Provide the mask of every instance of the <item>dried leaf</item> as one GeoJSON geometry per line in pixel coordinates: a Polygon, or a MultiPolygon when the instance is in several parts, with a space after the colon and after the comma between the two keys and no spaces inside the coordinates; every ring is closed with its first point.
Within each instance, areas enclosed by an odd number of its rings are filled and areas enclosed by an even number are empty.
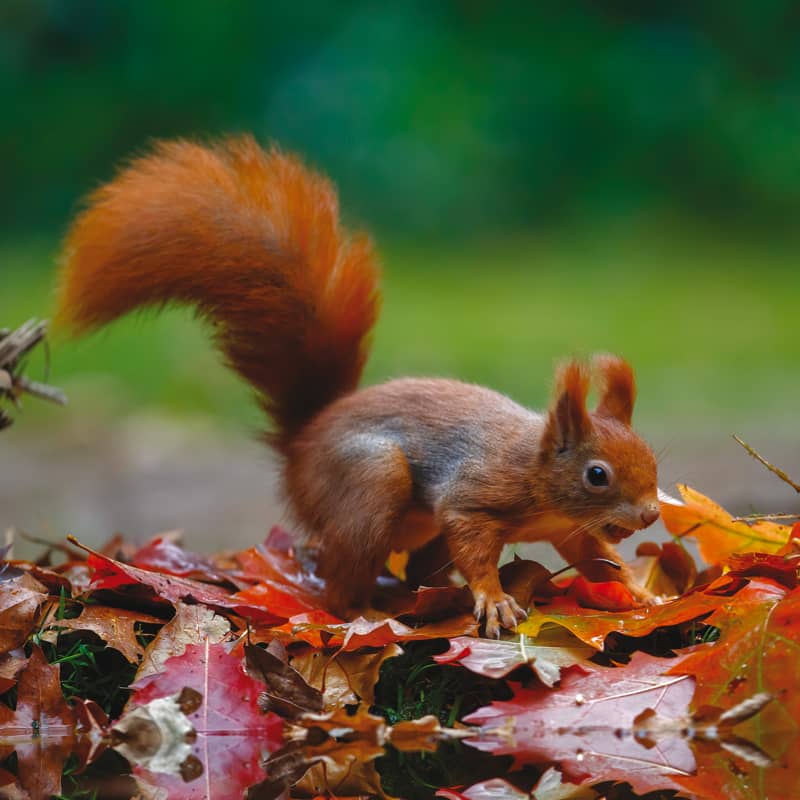
{"type": "Polygon", "coordinates": [[[66,619],[55,619],[56,608],[52,608],[44,624],[45,632],[41,637],[46,641],[55,642],[60,632],[67,631],[91,631],[100,637],[108,646],[117,650],[131,663],[138,663],[145,651],[137,639],[137,627],[142,624],[162,626],[163,620],[142,612],[96,605],[83,606],[79,617],[66,619]]]}
{"type": "Polygon", "coordinates": [[[19,674],[23,668],[27,665],[28,661],[22,649],[19,648],[12,651],[0,654],[0,694],[4,693],[14,686],[17,682],[19,674]]]}
{"type": "Polygon", "coordinates": [[[402,654],[402,649],[396,644],[391,643],[376,653],[337,653],[334,657],[316,650],[293,658],[291,664],[304,678],[309,684],[323,693],[325,711],[344,705],[354,705],[362,702],[368,706],[374,705],[374,687],[378,680],[381,667],[385,660],[402,654]]]}
{"type": "Polygon", "coordinates": [[[39,608],[48,597],[46,590],[37,580],[27,573],[23,572],[0,582],[0,654],[18,647],[24,643],[32,631],[36,622],[39,608]]]}
{"type": "Polygon", "coordinates": [[[551,572],[539,563],[534,561],[516,557],[511,561],[505,564],[500,569],[500,577],[502,585],[505,591],[513,596],[521,607],[526,608],[530,605],[531,599],[534,595],[538,597],[547,597],[561,592],[551,581],[551,572]]]}
{"type": "Polygon", "coordinates": [[[253,645],[249,645],[244,648],[248,673],[264,683],[268,689],[261,694],[260,707],[275,712],[288,719],[293,719],[308,712],[322,711],[323,701],[321,692],[308,684],[301,674],[274,653],[253,645]]]}
{"type": "Polygon", "coordinates": [[[303,777],[296,783],[293,792],[294,796],[319,798],[326,797],[378,798],[382,800],[391,800],[390,796],[384,792],[379,774],[375,766],[375,759],[383,754],[383,749],[376,746],[369,748],[361,742],[354,743],[342,742],[331,739],[316,747],[305,748],[304,752],[310,766],[303,777]]]}
{"type": "Polygon", "coordinates": [[[175,605],[176,613],[172,620],[163,626],[147,649],[136,676],[137,681],[150,675],[162,672],[168,659],[183,654],[189,644],[199,645],[207,641],[213,644],[228,640],[230,632],[230,624],[228,620],[203,605],[190,605],[179,602],[175,605]]]}

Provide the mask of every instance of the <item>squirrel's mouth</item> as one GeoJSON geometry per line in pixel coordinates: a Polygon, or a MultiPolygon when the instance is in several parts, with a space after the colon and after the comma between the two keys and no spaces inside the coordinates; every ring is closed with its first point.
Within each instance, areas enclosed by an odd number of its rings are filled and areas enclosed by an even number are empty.
{"type": "Polygon", "coordinates": [[[618,525],[611,524],[607,524],[603,526],[604,535],[613,543],[617,543],[631,535],[635,531],[618,525]]]}

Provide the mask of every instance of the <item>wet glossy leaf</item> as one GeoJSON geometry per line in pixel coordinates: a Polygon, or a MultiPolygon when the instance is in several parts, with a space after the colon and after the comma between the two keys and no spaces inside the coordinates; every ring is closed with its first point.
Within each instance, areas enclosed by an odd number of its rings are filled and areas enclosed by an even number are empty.
{"type": "Polygon", "coordinates": [[[363,647],[383,647],[394,642],[398,642],[452,637],[465,634],[476,635],[478,627],[477,623],[470,613],[455,618],[427,624],[414,628],[391,618],[372,621],[360,617],[350,622],[337,625],[327,625],[323,628],[335,637],[332,643],[344,651],[350,651],[363,647]]]}
{"type": "Polygon", "coordinates": [[[449,789],[439,790],[435,795],[452,800],[596,800],[599,796],[598,792],[589,787],[562,782],[561,775],[555,768],[548,768],[529,794],[501,778],[497,778],[475,784],[459,791],[449,789]]]}
{"type": "Polygon", "coordinates": [[[440,789],[436,792],[436,796],[448,800],[530,800],[532,794],[520,790],[508,782],[500,778],[495,778],[480,782],[464,789],[440,789]]]}
{"type": "MultiPolygon", "coordinates": [[[[167,790],[171,799],[216,800],[241,797],[245,788],[263,779],[262,759],[265,754],[278,748],[282,742],[282,720],[274,714],[262,714],[257,702],[264,685],[246,674],[241,659],[228,654],[223,645],[206,642],[199,645],[188,645],[183,655],[167,659],[164,672],[149,676],[137,682],[123,722],[139,708],[152,709],[156,718],[157,701],[171,702],[190,689],[200,700],[182,712],[196,736],[190,747],[190,754],[180,762],[178,772],[158,772],[148,758],[136,771],[147,783],[167,790]]],[[[172,723],[177,715],[173,713],[163,716],[172,723]]],[[[160,729],[162,733],[168,729],[165,722],[160,729]]]]}
{"type": "Polygon", "coordinates": [[[195,601],[214,607],[229,609],[245,617],[250,617],[265,622],[282,622],[286,618],[271,613],[262,607],[235,600],[228,591],[218,586],[203,583],[187,578],[172,576],[128,565],[97,553],[90,553],[87,562],[92,574],[92,589],[117,589],[128,586],[143,586],[149,588],[159,597],[173,604],[180,602],[195,601]]]}
{"type": "Polygon", "coordinates": [[[62,767],[75,741],[76,716],[64,699],[59,682],[59,667],[48,664],[39,646],[34,646],[27,664],[19,674],[16,711],[0,703],[0,744],[9,743],[17,755],[19,784],[31,797],[44,798],[60,794],[62,767]]]}
{"type": "Polygon", "coordinates": [[[582,608],[610,611],[627,611],[638,605],[627,587],[619,581],[593,582],[579,575],[570,583],[567,594],[582,608]]]}
{"type": "Polygon", "coordinates": [[[433,658],[436,662],[442,664],[458,664],[478,674],[493,678],[502,678],[521,665],[528,664],[545,685],[551,687],[559,680],[562,669],[577,664],[583,663],[595,653],[594,649],[584,644],[567,632],[559,633],[555,631],[532,639],[523,635],[511,640],[494,640],[471,637],[458,637],[450,640],[450,650],[433,658]]]}
{"type": "Polygon", "coordinates": [[[341,624],[342,620],[321,609],[291,616],[288,621],[282,625],[276,626],[251,626],[251,639],[256,642],[268,642],[277,637],[286,644],[294,642],[304,642],[315,648],[323,648],[331,636],[325,631],[325,626],[341,624]]]}
{"type": "Polygon", "coordinates": [[[264,583],[292,596],[307,610],[323,607],[324,583],[311,569],[297,558],[297,554],[292,535],[277,526],[271,530],[264,544],[234,554],[233,559],[240,567],[239,575],[255,583],[264,583]]]}
{"type": "Polygon", "coordinates": [[[531,609],[528,619],[518,626],[517,631],[535,637],[546,623],[559,625],[570,631],[582,641],[598,649],[602,649],[605,638],[610,632],[617,632],[632,636],[645,636],[658,627],[675,625],[695,619],[703,618],[726,602],[728,587],[735,592],[736,586],[731,578],[722,577],[704,589],[693,591],[677,599],[658,605],[618,612],[598,611],[582,608],[570,597],[556,597],[546,605],[531,609]]]}
{"type": "Polygon", "coordinates": [[[686,717],[695,682],[690,676],[664,675],[670,662],[637,652],[628,666],[614,669],[574,667],[564,672],[559,692],[544,688],[516,689],[512,700],[495,702],[470,715],[465,721],[480,726],[480,734],[467,743],[487,752],[513,755],[518,763],[558,763],[569,782],[580,783],[586,780],[628,780],[638,791],[674,787],[670,780],[674,774],[691,775],[695,767],[695,759],[686,741],[680,738],[663,741],[656,748],[643,746],[634,736],[634,721],[648,708],[667,718],[686,717]]]}
{"type": "Polygon", "coordinates": [[[214,583],[220,583],[227,580],[226,576],[216,569],[209,558],[183,549],[175,542],[160,535],[137,550],[127,561],[134,566],[175,576],[192,578],[197,580],[214,583]]]}
{"type": "Polygon", "coordinates": [[[747,553],[730,555],[727,563],[731,574],[743,577],[768,577],[790,589],[798,587],[798,571],[800,567],[800,559],[796,555],[790,556],[785,556],[761,553],[747,553]]]}

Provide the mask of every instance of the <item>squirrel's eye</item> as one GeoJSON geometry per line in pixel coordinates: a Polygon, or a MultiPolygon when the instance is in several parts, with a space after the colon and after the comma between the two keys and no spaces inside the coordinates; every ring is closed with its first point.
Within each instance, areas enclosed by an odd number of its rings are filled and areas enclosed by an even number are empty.
{"type": "Polygon", "coordinates": [[[597,487],[608,485],[608,478],[606,472],[602,467],[596,466],[592,466],[587,469],[587,478],[590,484],[597,487]]]}
{"type": "Polygon", "coordinates": [[[583,481],[585,488],[592,492],[601,492],[607,489],[611,484],[613,477],[613,472],[610,466],[603,462],[590,462],[585,469],[583,477],[583,481]]]}

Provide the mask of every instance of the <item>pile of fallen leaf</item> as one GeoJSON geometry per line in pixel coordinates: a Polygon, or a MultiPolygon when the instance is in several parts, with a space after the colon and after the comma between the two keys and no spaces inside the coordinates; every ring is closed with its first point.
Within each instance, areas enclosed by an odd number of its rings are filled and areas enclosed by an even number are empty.
{"type": "MultiPolygon", "coordinates": [[[[391,796],[390,787],[414,785],[412,772],[435,763],[437,745],[455,753],[456,765],[442,770],[438,795],[449,798],[723,798],[788,798],[800,796],[800,588],[800,529],[772,521],[738,521],[696,491],[682,487],[683,504],[663,503],[663,520],[675,539],[662,547],[642,543],[634,567],[640,581],[667,600],[654,607],[636,609],[621,583],[593,584],[582,578],[553,578],[536,563],[517,559],[502,568],[503,586],[531,611],[527,620],[501,641],[479,638],[466,587],[409,589],[387,572],[369,615],[345,622],[322,609],[322,585],[284,530],[274,529],[262,546],[208,557],[187,552],[168,534],[138,548],[118,538],[96,552],[74,541],[51,549],[38,563],[3,561],[0,584],[0,796],[12,798],[89,797],[191,798],[391,796]],[[457,688],[436,702],[435,674],[457,688]],[[699,572],[685,545],[693,538],[704,564],[699,572]],[[401,683],[391,668],[416,653],[401,683]],[[489,780],[466,782],[480,764],[489,780]],[[409,706],[421,713],[407,720],[409,706]]],[[[401,796],[433,796],[436,790],[421,780],[401,796]]],[[[402,556],[389,563],[401,575],[402,556]]]]}

